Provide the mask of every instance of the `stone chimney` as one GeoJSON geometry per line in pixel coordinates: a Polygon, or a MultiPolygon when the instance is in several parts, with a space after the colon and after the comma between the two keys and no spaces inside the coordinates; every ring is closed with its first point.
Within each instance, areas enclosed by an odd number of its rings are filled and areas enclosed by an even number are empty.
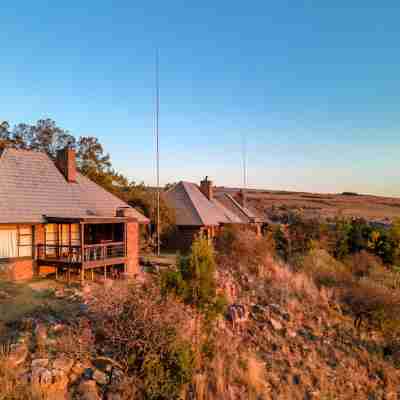
{"type": "Polygon", "coordinates": [[[204,180],[201,181],[200,185],[200,189],[201,191],[210,201],[213,200],[213,182],[209,180],[207,175],[204,180]]]}
{"type": "Polygon", "coordinates": [[[243,207],[246,207],[247,200],[247,196],[246,192],[242,189],[238,192],[237,191],[236,198],[237,202],[243,207]]]}
{"type": "Polygon", "coordinates": [[[61,173],[63,174],[67,182],[71,183],[76,182],[77,171],[76,164],[76,159],[75,150],[67,147],[57,152],[56,164],[61,173]]]}

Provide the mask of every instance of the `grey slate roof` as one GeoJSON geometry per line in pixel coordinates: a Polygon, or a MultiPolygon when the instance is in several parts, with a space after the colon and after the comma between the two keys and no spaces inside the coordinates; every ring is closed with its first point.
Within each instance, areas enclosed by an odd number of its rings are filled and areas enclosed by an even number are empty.
{"type": "Polygon", "coordinates": [[[239,219],[243,221],[248,223],[255,222],[261,222],[261,218],[254,213],[246,207],[244,207],[233,198],[230,194],[224,193],[218,193],[216,190],[214,195],[217,200],[221,203],[229,210],[233,213],[237,215],[239,219]]]}
{"type": "Polygon", "coordinates": [[[250,218],[244,216],[247,211],[237,212],[237,206],[233,204],[231,207],[227,207],[225,203],[235,201],[229,196],[224,194],[217,196],[211,201],[202,193],[197,185],[193,183],[181,181],[166,192],[164,194],[165,200],[169,206],[175,210],[177,225],[192,226],[216,226],[220,224],[246,224],[250,222],[250,218]]]}
{"type": "MultiPolygon", "coordinates": [[[[48,215],[60,217],[85,217],[89,216],[110,217],[115,217],[117,208],[130,206],[82,175],[77,173],[76,183],[68,183],[51,159],[44,153],[24,150],[6,149],[0,156],[0,223],[40,223],[45,222],[44,215],[48,215]]],[[[135,210],[133,215],[141,223],[147,223],[148,219],[135,210]]]]}

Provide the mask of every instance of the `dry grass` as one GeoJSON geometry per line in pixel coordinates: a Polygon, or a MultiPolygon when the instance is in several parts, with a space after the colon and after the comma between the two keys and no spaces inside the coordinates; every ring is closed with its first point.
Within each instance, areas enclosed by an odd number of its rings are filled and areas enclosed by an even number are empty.
{"type": "Polygon", "coordinates": [[[10,344],[4,344],[0,346],[0,400],[42,400],[33,393],[29,384],[21,382],[18,369],[12,368],[8,365],[7,359],[10,352],[10,344]]]}
{"type": "Polygon", "coordinates": [[[307,216],[314,217],[325,217],[332,218],[340,214],[344,217],[351,217],[351,216],[369,219],[383,219],[388,218],[392,220],[396,218],[400,217],[400,199],[394,198],[365,195],[359,196],[349,196],[337,194],[313,194],[290,192],[292,193],[260,192],[252,192],[248,194],[248,200],[251,207],[261,212],[270,211],[273,205],[276,209],[283,208],[287,210],[302,210],[307,216]]]}

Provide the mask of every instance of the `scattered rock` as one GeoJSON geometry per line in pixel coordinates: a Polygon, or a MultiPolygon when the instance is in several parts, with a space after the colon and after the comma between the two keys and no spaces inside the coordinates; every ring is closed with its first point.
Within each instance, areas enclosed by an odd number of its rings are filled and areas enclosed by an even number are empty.
{"type": "Polygon", "coordinates": [[[36,342],[38,346],[45,346],[48,338],[47,329],[45,325],[41,323],[38,323],[35,329],[35,332],[36,342]]]}
{"type": "Polygon", "coordinates": [[[292,379],[293,383],[293,384],[298,385],[301,383],[301,379],[300,375],[296,375],[298,374],[294,375],[292,379]]]}
{"type": "Polygon", "coordinates": [[[121,369],[123,369],[121,365],[116,361],[108,357],[97,357],[93,362],[93,363],[98,369],[109,372],[111,371],[113,367],[121,369]]]}
{"type": "Polygon", "coordinates": [[[10,345],[10,351],[6,359],[6,365],[10,368],[14,368],[24,363],[28,357],[29,351],[28,347],[25,343],[21,342],[23,343],[18,343],[10,345]]]}
{"type": "Polygon", "coordinates": [[[125,376],[123,371],[119,369],[115,368],[113,368],[111,376],[111,385],[116,387],[120,385],[123,381],[125,376]]]}
{"type": "Polygon", "coordinates": [[[11,298],[11,297],[7,292],[0,290],[0,300],[6,300],[11,298]]]}
{"type": "Polygon", "coordinates": [[[67,373],[70,371],[74,363],[75,362],[71,359],[64,356],[62,356],[58,358],[53,362],[53,367],[57,369],[61,370],[67,373]]]}
{"type": "Polygon", "coordinates": [[[60,323],[57,323],[51,327],[51,331],[54,333],[59,333],[65,330],[65,325],[60,323]]]}
{"type": "Polygon", "coordinates": [[[18,341],[20,343],[24,343],[28,345],[29,345],[30,341],[31,341],[32,335],[30,332],[22,332],[19,334],[18,341]]]}
{"type": "Polygon", "coordinates": [[[72,372],[74,374],[79,375],[83,374],[86,368],[81,362],[77,362],[73,365],[72,372]]]}
{"type": "Polygon", "coordinates": [[[36,323],[35,319],[30,317],[24,317],[21,321],[20,325],[22,330],[28,331],[32,331],[36,323]]]}
{"type": "Polygon", "coordinates": [[[83,375],[84,379],[91,380],[93,375],[93,370],[90,368],[85,368],[84,372],[83,370],[83,375]]]}
{"type": "Polygon", "coordinates": [[[33,385],[42,386],[50,385],[52,382],[52,373],[46,368],[41,367],[37,367],[32,369],[32,373],[31,377],[32,383],[33,385]]]}
{"type": "Polygon", "coordinates": [[[58,289],[60,290],[57,290],[54,292],[54,296],[57,298],[61,299],[65,297],[65,293],[63,289],[58,289]]]}
{"type": "Polygon", "coordinates": [[[281,323],[277,320],[273,318],[270,318],[270,322],[272,326],[275,330],[282,330],[282,328],[283,328],[281,323]]]}
{"type": "Polygon", "coordinates": [[[37,358],[32,360],[31,365],[32,369],[43,368],[48,366],[49,362],[50,361],[46,358],[37,358]]]}
{"type": "Polygon", "coordinates": [[[96,383],[94,380],[87,380],[81,382],[78,388],[79,399],[84,400],[100,400],[100,398],[96,383]]]}
{"type": "Polygon", "coordinates": [[[121,400],[123,399],[122,395],[118,392],[107,392],[106,396],[106,400],[121,400]]]}
{"type": "Polygon", "coordinates": [[[241,304],[231,304],[230,306],[229,304],[226,314],[226,319],[231,322],[233,326],[246,322],[248,319],[248,313],[245,306],[241,304]]]}
{"type": "Polygon", "coordinates": [[[84,285],[82,288],[82,293],[85,294],[90,294],[92,290],[90,286],[91,285],[84,285]]]}
{"type": "Polygon", "coordinates": [[[95,369],[92,376],[95,381],[99,384],[101,385],[105,385],[109,382],[109,378],[107,374],[101,371],[102,370],[95,369]]]}
{"type": "Polygon", "coordinates": [[[297,334],[294,330],[288,329],[287,332],[288,336],[292,338],[294,338],[298,335],[297,334]]]}

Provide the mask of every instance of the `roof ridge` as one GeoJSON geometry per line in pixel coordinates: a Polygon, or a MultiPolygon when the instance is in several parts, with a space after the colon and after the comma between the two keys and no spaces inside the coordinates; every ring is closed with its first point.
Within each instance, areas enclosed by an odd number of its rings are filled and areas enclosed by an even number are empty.
{"type": "Polygon", "coordinates": [[[236,206],[245,214],[247,218],[252,219],[257,218],[257,214],[256,216],[251,210],[246,207],[242,206],[233,196],[227,193],[224,193],[224,195],[228,197],[233,203],[236,206]]]}
{"type": "MultiPolygon", "coordinates": [[[[195,206],[192,198],[188,192],[185,186],[186,184],[190,184],[196,186],[197,189],[197,186],[193,183],[189,182],[181,181],[182,187],[183,185],[185,195],[189,198],[191,204],[202,225],[206,225],[205,221],[204,220],[195,206]]],[[[200,192],[202,195],[204,194],[200,192]]]]}

